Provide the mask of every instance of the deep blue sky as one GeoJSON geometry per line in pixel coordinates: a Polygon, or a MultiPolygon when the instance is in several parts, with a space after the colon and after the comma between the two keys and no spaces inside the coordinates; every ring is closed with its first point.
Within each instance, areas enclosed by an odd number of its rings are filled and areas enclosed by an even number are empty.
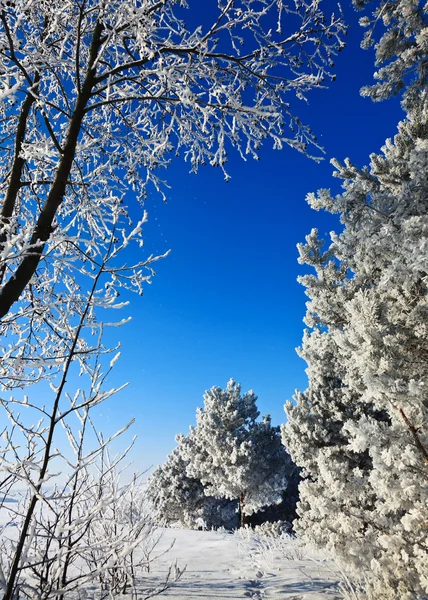
{"type": "MultiPolygon", "coordinates": [[[[280,152],[271,150],[268,144],[260,154],[260,160],[244,162],[231,153],[228,168],[233,179],[226,185],[220,170],[205,168],[197,175],[189,175],[189,166],[179,159],[165,173],[171,188],[166,205],[157,198],[150,198],[147,203],[150,221],[146,229],[148,252],[172,251],[169,257],[158,264],[158,275],[143,297],[130,297],[133,322],[117,332],[123,343],[123,353],[111,383],[130,382],[130,386],[101,410],[101,426],[109,431],[135,415],[137,423],[133,430],[139,436],[132,456],[138,469],[162,462],[174,445],[174,436],[194,423],[196,406],[201,405],[204,390],[214,385],[225,386],[230,376],[242,383],[243,389],[254,389],[258,395],[260,411],[271,414],[276,425],[284,421],[283,404],[297,388],[306,388],[305,363],[294,353],[302,338],[305,303],[304,289],[295,281],[303,269],[298,263],[296,246],[314,226],[325,236],[339,224],[331,217],[312,211],[305,202],[306,194],[321,187],[339,189],[340,182],[332,177],[331,157],[342,159],[348,156],[359,165],[367,164],[370,152],[377,152],[387,137],[394,135],[397,122],[403,116],[398,100],[375,104],[359,95],[360,86],[373,82],[373,53],[359,48],[362,33],[357,16],[348,3],[343,8],[350,29],[345,50],[336,59],[337,80],[328,89],[309,94],[310,105],[296,104],[300,114],[316,133],[326,152],[324,163],[317,164],[288,148],[280,152]]],[[[203,21],[203,14],[195,12],[192,19],[203,21]]]]}

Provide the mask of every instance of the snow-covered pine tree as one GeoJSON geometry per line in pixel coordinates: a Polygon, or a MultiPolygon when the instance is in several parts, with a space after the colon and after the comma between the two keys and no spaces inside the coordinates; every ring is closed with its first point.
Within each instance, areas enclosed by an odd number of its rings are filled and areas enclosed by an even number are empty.
{"type": "Polygon", "coordinates": [[[196,427],[192,427],[189,436],[179,438],[183,449],[183,455],[188,462],[187,475],[199,479],[204,486],[204,490],[207,495],[239,501],[240,524],[245,524],[246,517],[269,505],[280,502],[282,498],[282,492],[286,489],[289,475],[294,468],[290,458],[281,445],[279,427],[273,427],[269,416],[258,422],[259,413],[256,406],[257,397],[252,390],[241,395],[241,386],[231,378],[224,390],[219,387],[213,387],[204,394],[204,407],[197,410],[196,427]]]}
{"type": "Polygon", "coordinates": [[[202,528],[207,529],[222,527],[230,530],[237,526],[236,503],[227,500],[210,497],[204,494],[204,488],[200,480],[186,476],[187,461],[182,458],[180,444],[169,455],[165,463],[157,468],[150,477],[147,484],[147,494],[151,504],[155,520],[161,524],[170,525],[178,525],[185,528],[196,529],[202,528]]]}
{"type": "Polygon", "coordinates": [[[196,479],[188,478],[185,473],[186,464],[180,455],[179,448],[175,448],[168,456],[164,464],[156,468],[150,477],[147,484],[147,494],[153,509],[154,517],[157,522],[168,525],[176,523],[185,527],[194,528],[197,524],[201,515],[200,510],[203,504],[204,496],[202,484],[196,479]]]}
{"type": "MultiPolygon", "coordinates": [[[[293,522],[295,530],[317,546],[333,552],[345,542],[351,530],[357,539],[364,531],[361,514],[368,510],[372,510],[376,499],[367,479],[371,471],[371,459],[366,449],[360,452],[348,447],[348,434],[344,427],[346,423],[364,416],[370,420],[387,420],[387,416],[361,400],[359,392],[349,388],[345,383],[346,374],[343,362],[339,358],[333,332],[343,328],[344,320],[341,310],[345,300],[352,296],[352,285],[344,286],[345,270],[333,260],[333,246],[323,254],[321,249],[323,245],[315,230],[306,239],[306,245],[299,245],[301,261],[314,267],[317,275],[308,275],[300,279],[306,285],[306,292],[311,299],[305,321],[312,331],[306,331],[299,354],[308,363],[309,388],[304,392],[297,392],[295,397],[296,405],[288,402],[286,406],[288,422],[283,431],[283,439],[295,462],[303,468],[303,480],[299,485],[298,521],[293,522]]],[[[365,569],[364,559],[358,564],[359,553],[355,552],[356,568],[365,569]]]]}
{"type": "Polygon", "coordinates": [[[315,231],[307,237],[307,245],[300,247],[301,261],[315,267],[316,275],[302,278],[310,298],[306,322],[312,331],[306,332],[301,353],[308,364],[309,390],[296,396],[297,406],[287,405],[288,423],[284,429],[284,441],[294,460],[304,468],[307,479],[301,486],[300,520],[297,528],[316,545],[328,548],[349,567],[368,576],[372,597],[383,599],[414,599],[428,594],[428,548],[426,530],[428,519],[428,404],[426,394],[428,378],[428,99],[424,91],[416,102],[416,95],[406,97],[407,117],[399,126],[397,137],[386,142],[381,155],[372,155],[370,168],[358,169],[348,159],[343,166],[336,161],[337,175],[344,180],[344,192],[335,198],[326,189],[308,197],[312,207],[340,214],[344,230],[340,235],[333,234],[331,247],[323,254],[315,231]]]}
{"type": "Polygon", "coordinates": [[[353,0],[354,7],[359,11],[366,5],[370,7],[375,4],[374,12],[365,15],[360,19],[360,23],[366,30],[362,47],[367,48],[374,45],[376,56],[375,65],[378,70],[373,74],[376,80],[375,84],[363,87],[361,94],[377,101],[383,100],[404,92],[404,101],[412,103],[417,98],[420,91],[426,89],[428,82],[428,57],[427,53],[428,41],[428,8],[427,4],[418,0],[381,0],[377,2],[370,0],[353,0]]]}
{"type": "MultiPolygon", "coordinates": [[[[315,230],[307,239],[307,244],[299,247],[302,262],[314,267],[317,275],[301,278],[311,299],[305,321],[310,329],[305,335],[301,354],[308,364],[309,388],[304,394],[297,392],[295,407],[290,402],[286,408],[289,420],[284,430],[284,441],[297,463],[303,466],[306,479],[300,487],[302,518],[296,526],[318,546],[327,546],[348,566],[367,574],[373,598],[419,598],[428,592],[428,549],[426,541],[428,444],[426,387],[427,383],[427,280],[428,241],[427,208],[428,122],[427,112],[428,6],[416,0],[390,0],[377,3],[374,12],[359,21],[368,30],[362,47],[376,44],[376,84],[362,88],[362,94],[379,101],[401,93],[407,118],[399,124],[395,140],[387,140],[381,155],[372,155],[370,168],[358,169],[347,159],[343,165],[334,160],[338,176],[344,180],[344,193],[334,198],[327,189],[308,196],[312,207],[339,214],[345,230],[339,235],[332,234],[332,244],[325,253],[315,230]],[[353,467],[350,457],[367,460],[353,467]]],[[[358,10],[373,2],[353,0],[358,10]]]]}

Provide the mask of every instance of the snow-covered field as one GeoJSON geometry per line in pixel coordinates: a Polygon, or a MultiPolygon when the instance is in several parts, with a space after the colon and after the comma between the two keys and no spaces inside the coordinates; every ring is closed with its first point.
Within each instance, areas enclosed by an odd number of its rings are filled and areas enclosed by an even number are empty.
{"type": "MultiPolygon", "coordinates": [[[[151,555],[150,572],[140,573],[138,589],[141,599],[148,597],[147,590],[162,586],[171,567],[176,564],[179,569],[184,571],[179,580],[169,589],[161,593],[158,597],[176,600],[236,600],[247,598],[258,600],[337,600],[345,598],[339,588],[342,578],[336,566],[317,553],[301,546],[296,540],[287,536],[272,538],[257,535],[251,530],[241,530],[234,533],[223,531],[198,531],[167,528],[160,530],[161,538],[151,555]]],[[[11,539],[16,538],[17,531],[13,516],[14,505],[0,510],[0,519],[3,537],[11,539]]],[[[73,598],[95,600],[100,597],[91,585],[82,587],[73,598]]],[[[120,598],[131,598],[126,595],[120,598]]]]}
{"type": "Polygon", "coordinates": [[[174,546],[159,562],[155,570],[159,575],[166,571],[171,562],[176,560],[179,567],[187,567],[179,582],[161,595],[175,600],[198,599],[236,600],[242,598],[248,598],[272,600],[309,600],[338,599],[343,597],[337,587],[341,579],[336,567],[324,559],[320,555],[300,547],[292,540],[275,548],[263,538],[262,540],[244,532],[235,534],[209,531],[191,531],[175,529],[165,529],[161,545],[165,548],[175,540],[174,546]]]}

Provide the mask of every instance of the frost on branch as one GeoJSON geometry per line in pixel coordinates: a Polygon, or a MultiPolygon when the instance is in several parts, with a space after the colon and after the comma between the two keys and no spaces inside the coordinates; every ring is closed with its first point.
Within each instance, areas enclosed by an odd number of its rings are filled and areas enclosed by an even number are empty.
{"type": "MultiPolygon", "coordinates": [[[[0,318],[12,320],[21,357],[28,335],[22,333],[21,316],[35,318],[34,329],[41,327],[39,315],[47,298],[54,299],[52,311],[64,311],[65,294],[78,295],[81,281],[76,272],[88,278],[110,243],[127,245],[130,230],[136,239],[141,227],[130,222],[124,199],[130,190],[142,201],[150,189],[163,190],[158,168],[167,166],[175,152],[184,154],[193,172],[205,163],[225,169],[228,151],[233,147],[244,157],[256,157],[261,144],[268,139],[278,149],[285,143],[305,153],[316,142],[308,127],[303,125],[289,104],[329,79],[332,57],[343,45],[344,26],[340,17],[324,17],[316,0],[287,5],[281,0],[219,1],[214,21],[192,28],[185,25],[186,3],[174,1],[137,0],[88,1],[64,0],[20,0],[2,3],[0,22],[1,129],[0,288],[0,318]]],[[[109,277],[109,299],[113,303],[122,284],[140,292],[146,275],[144,262],[125,277],[109,277]]]]}
{"type": "Polygon", "coordinates": [[[353,0],[353,4],[357,9],[361,9],[366,5],[370,8],[375,4],[375,10],[360,19],[360,24],[366,29],[362,44],[362,48],[368,48],[374,45],[376,53],[375,65],[377,69],[374,74],[375,84],[363,87],[362,94],[371,98],[376,101],[383,100],[403,92],[405,102],[411,102],[416,99],[421,90],[426,89],[428,82],[427,76],[428,70],[427,52],[428,48],[428,8],[427,4],[418,0],[382,0],[378,2],[372,2],[368,0],[353,0]]]}
{"type": "MultiPolygon", "coordinates": [[[[120,464],[132,445],[110,460],[109,445],[128,429],[133,420],[107,439],[97,431],[92,418],[101,405],[127,385],[110,389],[105,383],[119,357],[118,347],[110,347],[103,342],[103,331],[109,325],[121,325],[127,318],[109,323],[103,320],[103,311],[122,307],[123,303],[111,301],[109,282],[113,278],[128,278],[132,268],[118,264],[118,254],[124,247],[112,239],[91,273],[89,289],[73,294],[64,281],[58,281],[58,287],[63,289],[64,312],[60,312],[55,304],[58,295],[46,296],[53,308],[49,315],[60,315],[61,319],[49,321],[43,312],[38,313],[39,322],[30,314],[22,314],[22,332],[31,331],[33,344],[21,347],[29,353],[22,355],[11,342],[17,333],[14,320],[9,318],[3,322],[11,351],[2,362],[0,406],[5,424],[0,445],[0,507],[10,495],[17,494],[22,500],[16,507],[12,505],[12,520],[1,532],[0,588],[3,600],[13,600],[18,597],[39,598],[43,600],[72,598],[78,588],[88,586],[99,590],[101,596],[129,592],[135,595],[138,577],[139,592],[144,592],[147,598],[162,592],[181,575],[180,569],[172,568],[161,581],[147,581],[145,592],[141,587],[141,573],[150,567],[150,552],[158,537],[153,524],[143,509],[143,496],[135,480],[131,486],[120,485],[120,464]],[[28,363],[33,360],[41,378],[44,368],[49,369],[49,383],[38,394],[32,389],[21,391],[34,381],[24,379],[28,363]],[[57,345],[54,361],[50,361],[46,332],[51,332],[48,344],[57,345]],[[82,386],[76,390],[71,387],[76,379],[82,386]],[[9,388],[22,388],[10,397],[9,388]]],[[[143,266],[148,267],[156,259],[150,256],[143,266]]],[[[134,231],[126,240],[139,235],[134,231]]]]}

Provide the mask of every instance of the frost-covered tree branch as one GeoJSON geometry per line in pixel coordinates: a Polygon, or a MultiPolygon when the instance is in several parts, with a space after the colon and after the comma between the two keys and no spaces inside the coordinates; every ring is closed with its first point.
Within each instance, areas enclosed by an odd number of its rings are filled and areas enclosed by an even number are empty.
{"type": "Polygon", "coordinates": [[[387,139],[380,153],[370,155],[370,165],[361,169],[349,159],[332,161],[343,184],[342,193],[335,195],[325,188],[307,196],[312,208],[340,215],[342,233],[331,233],[331,242],[327,246],[314,229],[299,246],[300,262],[313,268],[314,273],[300,277],[309,298],[305,320],[307,326],[300,354],[308,364],[309,388],[286,405],[288,421],[283,430],[283,441],[297,464],[303,468],[304,481],[300,485],[299,520],[295,527],[316,546],[326,548],[363,580],[370,598],[418,598],[427,595],[428,546],[426,537],[428,489],[427,483],[428,413],[426,390],[428,378],[427,315],[428,232],[427,223],[428,106],[427,91],[427,6],[419,2],[397,0],[390,2],[354,2],[358,8],[375,6],[373,14],[361,18],[361,24],[368,29],[362,46],[376,45],[376,83],[361,93],[379,101],[401,93],[406,114],[393,139],[387,139]]]}
{"type": "MultiPolygon", "coordinates": [[[[79,587],[89,584],[99,586],[103,597],[108,598],[108,594],[135,590],[137,572],[147,571],[153,546],[157,538],[153,524],[143,509],[144,497],[135,482],[129,487],[120,482],[120,464],[129,452],[129,447],[114,458],[110,457],[109,446],[132,422],[107,438],[97,432],[90,417],[94,409],[121,389],[105,389],[106,379],[119,357],[118,348],[106,348],[102,342],[103,329],[109,324],[96,321],[97,309],[104,306],[103,295],[98,292],[104,277],[109,277],[110,261],[114,262],[118,248],[111,238],[108,252],[92,277],[92,287],[86,298],[86,304],[80,304],[64,326],[64,345],[68,350],[61,359],[59,371],[50,383],[52,400],[47,393],[44,407],[26,397],[2,399],[1,405],[12,426],[4,431],[1,470],[4,474],[0,490],[3,498],[13,492],[23,499],[13,511],[16,527],[9,538],[10,527],[5,527],[1,535],[2,555],[0,586],[6,600],[21,597],[63,600],[79,587]],[[71,395],[68,381],[77,366],[82,377],[88,379],[88,385],[71,395]],[[87,429],[95,431],[95,448],[88,448],[87,429]],[[82,340],[87,351],[84,355],[75,356],[82,340]],[[146,549],[142,557],[137,555],[141,548],[146,549]],[[63,450],[66,439],[70,450],[63,450]],[[73,318],[79,310],[80,317],[77,321],[73,318]],[[35,414],[39,421],[32,425],[35,414]],[[59,464],[62,478],[57,471],[59,464]]],[[[147,581],[147,598],[167,588],[181,575],[180,569],[172,569],[165,580],[157,583],[147,581]]],[[[121,276],[120,268],[113,268],[115,275],[121,276]]]]}
{"type": "Polygon", "coordinates": [[[228,149],[234,146],[242,156],[256,156],[261,143],[269,138],[277,148],[286,143],[306,153],[316,139],[291,108],[292,96],[300,98],[330,75],[332,56],[343,47],[344,26],[340,17],[324,18],[316,0],[287,5],[281,0],[218,2],[216,19],[207,26],[186,27],[184,2],[147,0],[129,1],[71,0],[51,3],[17,0],[0,4],[0,49],[2,144],[0,255],[1,264],[0,317],[7,320],[12,306],[20,299],[20,311],[39,311],[40,297],[46,297],[52,272],[71,277],[72,262],[96,260],[108,229],[107,221],[120,210],[128,182],[142,200],[151,182],[157,190],[162,188],[157,169],[168,165],[172,152],[182,151],[194,170],[206,163],[225,169],[228,149]],[[288,20],[296,30],[289,31],[288,20]]]}
{"type": "Polygon", "coordinates": [[[376,83],[363,87],[362,94],[371,98],[377,102],[402,93],[405,103],[414,101],[422,90],[426,89],[428,81],[428,65],[426,48],[428,17],[428,12],[426,4],[417,0],[409,2],[401,0],[382,0],[376,3],[369,0],[353,0],[354,5],[359,11],[367,6],[369,10],[360,20],[360,24],[366,29],[362,45],[363,49],[374,46],[376,54],[375,71],[374,76],[376,83]]]}

